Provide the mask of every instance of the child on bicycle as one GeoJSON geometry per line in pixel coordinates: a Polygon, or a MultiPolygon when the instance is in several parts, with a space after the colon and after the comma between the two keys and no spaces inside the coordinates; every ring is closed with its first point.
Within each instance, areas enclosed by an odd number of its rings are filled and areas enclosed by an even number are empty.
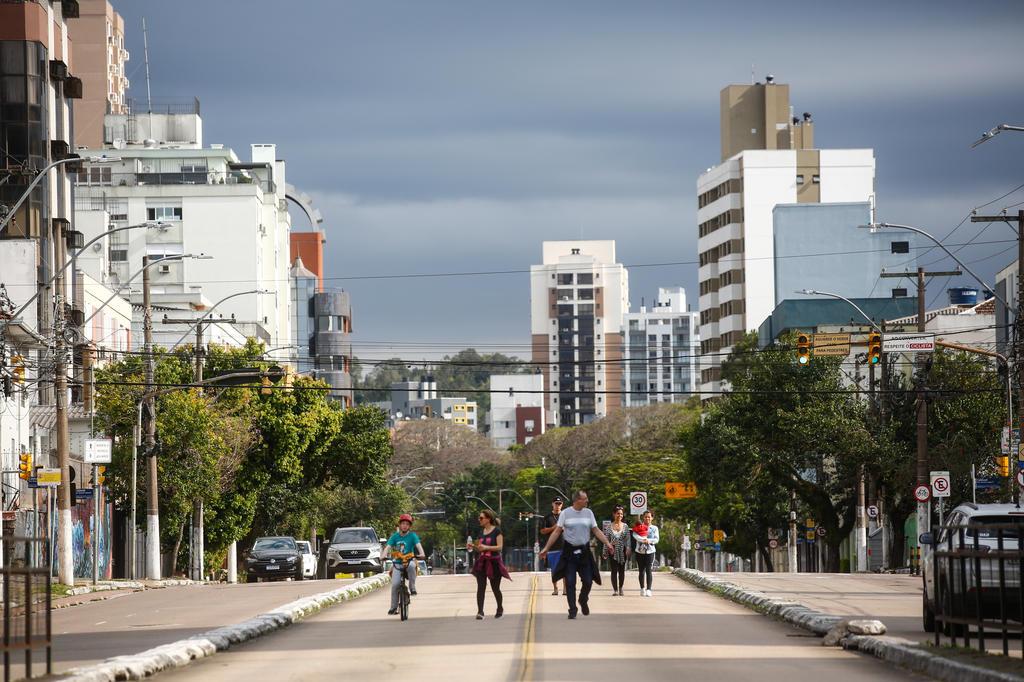
{"type": "Polygon", "coordinates": [[[388,615],[394,615],[398,613],[398,593],[401,583],[401,571],[406,571],[410,591],[413,596],[417,594],[415,586],[416,570],[415,558],[423,558],[425,554],[418,535],[410,530],[414,519],[410,514],[404,513],[399,518],[398,531],[391,535],[381,552],[381,559],[383,563],[387,558],[388,548],[392,548],[391,555],[394,561],[391,571],[391,603],[388,615]]]}

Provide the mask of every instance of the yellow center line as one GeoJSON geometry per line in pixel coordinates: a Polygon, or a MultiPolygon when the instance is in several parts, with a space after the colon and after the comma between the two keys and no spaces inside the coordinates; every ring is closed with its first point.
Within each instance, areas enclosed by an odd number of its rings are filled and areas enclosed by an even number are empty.
{"type": "Polygon", "coordinates": [[[535,610],[538,582],[538,578],[535,574],[532,579],[530,592],[524,625],[519,673],[516,679],[522,682],[533,680],[533,644],[535,628],[535,610]]]}

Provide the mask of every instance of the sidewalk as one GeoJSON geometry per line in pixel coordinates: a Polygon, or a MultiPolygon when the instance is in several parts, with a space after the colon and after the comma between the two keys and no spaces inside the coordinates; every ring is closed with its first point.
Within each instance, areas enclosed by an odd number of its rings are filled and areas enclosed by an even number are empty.
{"type": "MultiPolygon", "coordinates": [[[[267,612],[291,601],[349,584],[352,580],[316,580],[310,581],[227,585],[223,583],[181,585],[155,589],[122,589],[61,598],[54,601],[83,600],[74,608],[63,608],[52,611],[54,673],[60,673],[69,669],[99,662],[114,656],[130,655],[223,626],[237,623],[267,612]]],[[[13,669],[12,680],[21,677],[21,668],[13,669]]]]}

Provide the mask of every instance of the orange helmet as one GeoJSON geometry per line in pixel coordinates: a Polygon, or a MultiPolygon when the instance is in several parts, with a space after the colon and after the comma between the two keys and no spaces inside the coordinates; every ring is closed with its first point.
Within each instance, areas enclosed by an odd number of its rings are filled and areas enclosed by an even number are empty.
{"type": "Polygon", "coordinates": [[[410,514],[406,513],[404,513],[400,515],[399,519],[399,523],[403,521],[408,521],[411,525],[413,522],[413,518],[410,514]]]}

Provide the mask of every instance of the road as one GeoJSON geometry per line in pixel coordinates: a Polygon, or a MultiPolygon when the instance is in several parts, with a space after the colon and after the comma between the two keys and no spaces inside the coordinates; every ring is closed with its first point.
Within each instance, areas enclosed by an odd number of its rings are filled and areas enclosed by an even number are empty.
{"type": "MultiPolygon", "coordinates": [[[[505,582],[505,618],[495,621],[489,594],[486,620],[475,621],[475,581],[469,576],[433,576],[420,578],[407,623],[386,615],[388,594],[385,590],[333,608],[283,630],[164,676],[169,680],[209,680],[249,682],[253,680],[369,679],[527,680],[655,680],[708,679],[717,682],[753,679],[792,682],[797,671],[802,679],[866,680],[905,680],[914,678],[867,656],[821,646],[820,639],[688,585],[671,575],[656,575],[654,598],[642,598],[633,589],[623,597],[612,597],[607,583],[592,596],[592,615],[567,621],[564,597],[551,596],[546,575],[535,589],[531,574],[514,574],[514,583],[505,582]]],[[[632,585],[635,573],[626,575],[632,585]]]]}
{"type": "MultiPolygon", "coordinates": [[[[133,654],[222,626],[240,622],[299,598],[333,589],[351,581],[320,581],[309,581],[227,585],[223,584],[180,586],[114,594],[108,599],[53,611],[52,618],[54,672],[60,672],[120,655],[133,654]]],[[[45,670],[41,656],[36,656],[36,674],[45,670]]],[[[15,679],[24,675],[19,665],[13,671],[15,679]]]]}

